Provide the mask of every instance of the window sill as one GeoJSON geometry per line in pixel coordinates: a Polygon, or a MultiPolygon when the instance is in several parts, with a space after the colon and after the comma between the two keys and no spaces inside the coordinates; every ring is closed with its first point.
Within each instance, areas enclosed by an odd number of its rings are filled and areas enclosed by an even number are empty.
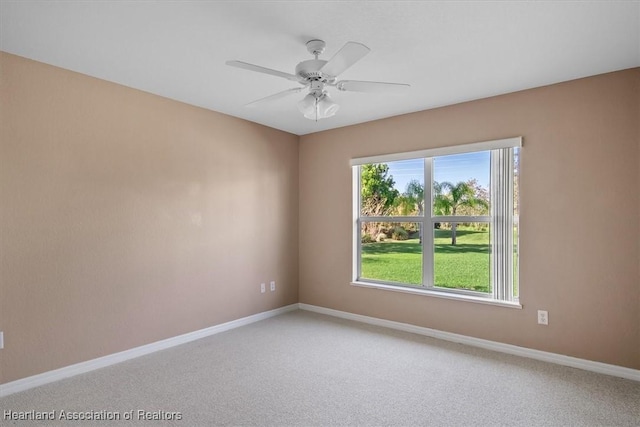
{"type": "Polygon", "coordinates": [[[365,282],[357,281],[352,281],[350,285],[355,286],[379,289],[382,290],[400,292],[447,299],[470,302],[491,305],[518,309],[522,309],[522,305],[517,302],[504,301],[468,295],[449,293],[440,291],[414,288],[365,282]]]}

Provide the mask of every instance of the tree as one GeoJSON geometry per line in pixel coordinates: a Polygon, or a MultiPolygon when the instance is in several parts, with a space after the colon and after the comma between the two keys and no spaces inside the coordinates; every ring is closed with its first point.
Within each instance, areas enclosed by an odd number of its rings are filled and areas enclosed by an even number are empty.
{"type": "Polygon", "coordinates": [[[419,216],[422,216],[424,209],[424,187],[419,181],[415,180],[411,180],[407,185],[404,195],[413,205],[419,216]]]}
{"type": "Polygon", "coordinates": [[[489,190],[482,186],[478,182],[476,178],[466,181],[467,185],[472,188],[475,198],[483,200],[486,202],[486,205],[481,203],[471,206],[464,205],[459,207],[457,211],[457,215],[469,215],[467,216],[484,215],[487,211],[487,206],[490,199],[489,190]]]}
{"type": "MultiPolygon", "coordinates": [[[[460,208],[464,206],[472,208],[481,207],[488,210],[488,202],[477,196],[474,187],[467,182],[459,182],[455,185],[449,182],[441,182],[443,183],[434,182],[434,210],[437,215],[442,215],[455,216],[460,208]]],[[[452,245],[456,245],[456,240],[457,222],[451,222],[452,238],[452,245]]]]}
{"type": "MultiPolygon", "coordinates": [[[[389,173],[389,168],[387,164],[366,164],[361,166],[361,216],[383,216],[388,215],[395,205],[396,200],[399,196],[399,191],[394,188],[395,182],[393,178],[389,173]]],[[[364,223],[364,232],[375,238],[375,234],[378,234],[375,226],[371,223],[364,223]]]]}
{"type": "Polygon", "coordinates": [[[396,198],[401,194],[394,187],[395,183],[393,176],[389,175],[389,166],[383,163],[373,164],[363,165],[360,169],[360,194],[362,198],[363,215],[387,215],[394,205],[396,198]],[[364,212],[365,207],[374,212],[364,212]]]}

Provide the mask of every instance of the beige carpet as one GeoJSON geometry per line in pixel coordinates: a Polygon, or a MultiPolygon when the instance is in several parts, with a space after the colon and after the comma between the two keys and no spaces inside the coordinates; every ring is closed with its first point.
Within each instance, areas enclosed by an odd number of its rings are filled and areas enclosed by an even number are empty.
{"type": "Polygon", "coordinates": [[[487,426],[491,425],[526,426],[559,425],[575,426],[616,425],[640,426],[640,383],[479,349],[303,311],[296,311],[164,351],[0,399],[0,416],[7,411],[55,411],[56,421],[12,421],[0,418],[0,425],[114,425],[203,426],[226,425],[297,426],[351,425],[370,426],[487,426]],[[60,421],[61,410],[67,417],[120,416],[120,421],[60,421]],[[145,411],[144,417],[165,419],[140,421],[138,411],[145,411]],[[131,413],[132,421],[123,420],[131,413]]]}

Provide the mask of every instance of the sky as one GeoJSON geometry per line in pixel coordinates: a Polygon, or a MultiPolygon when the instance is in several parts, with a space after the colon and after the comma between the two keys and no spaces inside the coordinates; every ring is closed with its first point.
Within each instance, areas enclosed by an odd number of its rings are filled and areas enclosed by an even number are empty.
{"type": "MultiPolygon", "coordinates": [[[[433,163],[434,180],[438,182],[448,181],[455,184],[461,181],[467,181],[475,178],[482,187],[489,188],[490,168],[490,151],[483,151],[477,152],[454,155],[435,157],[433,163]]],[[[401,193],[405,191],[407,183],[413,179],[418,180],[422,185],[424,181],[423,172],[423,159],[410,160],[394,162],[388,162],[390,176],[391,174],[395,182],[395,186],[401,193]]]]}

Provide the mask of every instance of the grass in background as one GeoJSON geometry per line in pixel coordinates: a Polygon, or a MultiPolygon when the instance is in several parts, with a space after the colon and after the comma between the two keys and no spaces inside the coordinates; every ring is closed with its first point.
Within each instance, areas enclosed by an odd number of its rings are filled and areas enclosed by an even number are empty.
{"type": "MultiPolygon", "coordinates": [[[[451,245],[451,230],[435,230],[435,255],[434,259],[435,279],[435,285],[442,287],[474,290],[484,292],[490,292],[490,282],[489,235],[488,231],[479,231],[459,229],[457,233],[457,245],[451,245]]],[[[404,241],[389,240],[382,242],[362,244],[362,269],[361,274],[363,278],[401,283],[418,286],[422,284],[422,247],[417,238],[404,241]]]]}
{"type": "Polygon", "coordinates": [[[396,282],[413,285],[422,285],[422,247],[419,243],[419,239],[411,239],[403,241],[388,240],[381,242],[362,244],[362,268],[361,275],[365,278],[387,281],[396,282]]]}
{"type": "Polygon", "coordinates": [[[486,293],[490,292],[490,252],[489,231],[462,230],[458,229],[457,234],[457,245],[451,245],[451,230],[435,230],[435,255],[434,259],[435,281],[435,286],[462,289],[468,289],[486,293]]]}

